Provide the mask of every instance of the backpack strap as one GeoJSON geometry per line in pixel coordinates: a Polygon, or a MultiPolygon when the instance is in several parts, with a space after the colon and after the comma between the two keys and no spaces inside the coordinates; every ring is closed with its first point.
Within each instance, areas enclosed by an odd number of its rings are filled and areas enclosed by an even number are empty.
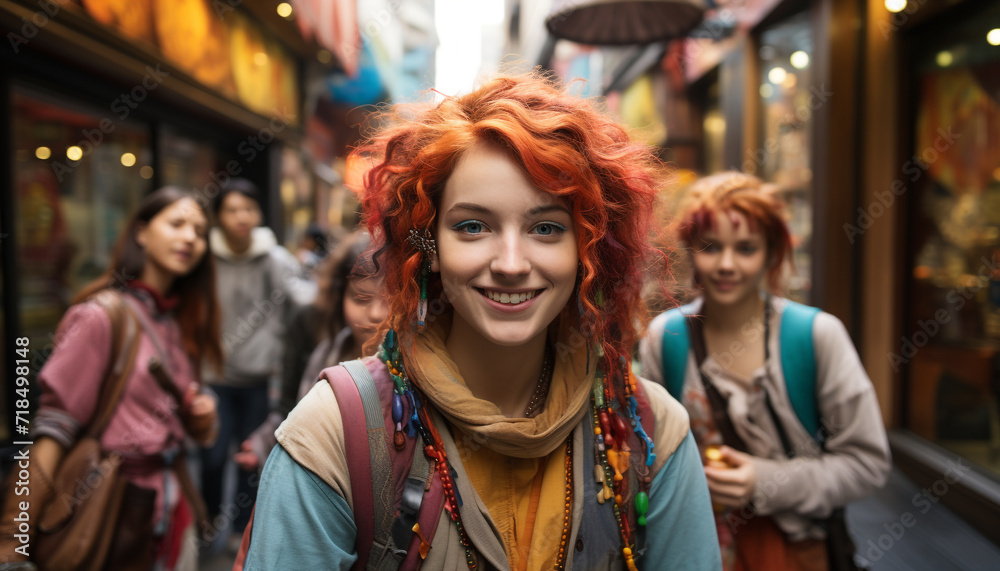
{"type": "Polygon", "coordinates": [[[671,309],[666,312],[666,322],[663,335],[661,349],[664,384],[668,391],[676,400],[681,401],[690,345],[686,317],[695,313],[694,303],[671,309]]]}
{"type": "Polygon", "coordinates": [[[343,420],[346,457],[351,478],[354,515],[358,530],[356,544],[358,556],[357,568],[362,569],[368,566],[375,538],[389,538],[393,513],[392,464],[388,448],[382,406],[374,381],[366,366],[359,360],[342,363],[343,369],[333,368],[327,378],[335,392],[343,420]],[[341,374],[334,374],[340,371],[348,372],[347,378],[341,374]],[[364,426],[364,434],[359,433],[364,426]]]}
{"type": "Polygon", "coordinates": [[[138,336],[138,327],[135,321],[135,315],[127,306],[121,293],[111,289],[105,289],[99,291],[89,298],[106,312],[111,324],[111,352],[105,377],[100,389],[97,408],[87,428],[86,435],[98,439],[111,420],[124,394],[128,380],[133,370],[139,347],[138,336]]]}
{"type": "MultiPolygon", "coordinates": [[[[416,483],[421,482],[419,491],[422,496],[420,503],[417,507],[416,523],[420,533],[415,533],[408,519],[400,524],[409,534],[407,543],[397,543],[397,545],[408,545],[407,556],[398,569],[411,571],[418,569],[430,548],[445,506],[445,495],[441,479],[437,475],[421,447],[413,453],[411,467],[406,486],[413,486],[411,492],[416,492],[416,483]]],[[[400,508],[399,521],[403,520],[406,513],[412,508],[408,507],[405,496],[400,508]]]]}
{"type": "MultiPolygon", "coordinates": [[[[358,559],[352,569],[367,569],[374,566],[382,556],[371,552],[376,538],[389,536],[389,527],[384,521],[392,515],[392,483],[393,471],[388,449],[380,399],[372,376],[361,360],[355,360],[324,370],[320,378],[325,378],[334,392],[342,418],[346,460],[350,477],[354,520],[357,528],[355,547],[358,559]]],[[[252,540],[253,512],[246,528],[233,571],[241,571],[252,540]]]]}
{"type": "Polygon", "coordinates": [[[409,545],[413,532],[413,526],[418,523],[418,516],[423,502],[423,498],[430,470],[430,464],[424,454],[415,452],[404,484],[400,500],[399,513],[393,522],[391,531],[394,544],[405,546],[409,545]]]}
{"type": "Polygon", "coordinates": [[[813,325],[816,315],[821,311],[817,308],[808,306],[786,299],[782,317],[780,332],[780,355],[782,369],[790,402],[800,422],[811,436],[818,441],[820,437],[820,428],[816,384],[817,369],[813,339],[813,325]]]}
{"type": "MultiPolygon", "coordinates": [[[[354,517],[357,528],[355,548],[359,558],[351,569],[362,570],[418,569],[430,546],[444,508],[445,496],[441,482],[421,448],[410,443],[400,451],[392,451],[388,445],[387,431],[392,429],[390,408],[392,399],[379,392],[391,394],[391,387],[377,380],[365,364],[366,360],[354,360],[324,370],[319,378],[326,379],[333,390],[342,416],[346,459],[350,478],[354,517]],[[414,524],[419,524],[420,534],[413,532],[414,524]],[[400,545],[409,547],[406,551],[399,549],[400,545]]],[[[252,514],[251,521],[246,528],[234,571],[241,571],[251,542],[252,514]]]]}

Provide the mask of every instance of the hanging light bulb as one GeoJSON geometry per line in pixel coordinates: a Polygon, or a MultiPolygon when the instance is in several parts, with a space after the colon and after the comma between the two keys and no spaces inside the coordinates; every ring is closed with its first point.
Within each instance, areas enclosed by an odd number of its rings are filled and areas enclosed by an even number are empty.
{"type": "Polygon", "coordinates": [[[901,11],[906,8],[907,4],[907,0],[885,0],[884,4],[886,8],[889,12],[896,13],[901,11]]]}
{"type": "Polygon", "coordinates": [[[791,54],[790,58],[790,62],[793,67],[797,69],[805,69],[809,64],[810,59],[808,54],[805,51],[799,50],[791,54]]]}

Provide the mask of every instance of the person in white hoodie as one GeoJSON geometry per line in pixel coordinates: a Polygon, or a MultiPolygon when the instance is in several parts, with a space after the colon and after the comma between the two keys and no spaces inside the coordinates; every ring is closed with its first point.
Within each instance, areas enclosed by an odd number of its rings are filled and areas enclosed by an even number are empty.
{"type": "Polygon", "coordinates": [[[249,180],[236,178],[222,188],[213,205],[218,227],[212,228],[211,247],[217,270],[216,282],[222,321],[222,340],[225,362],[222,375],[203,370],[204,379],[217,393],[220,424],[219,438],[214,446],[202,453],[202,492],[211,517],[220,532],[224,531],[227,520],[231,519],[233,536],[239,537],[248,520],[256,495],[256,472],[240,470],[235,498],[223,508],[223,478],[227,461],[231,458],[230,445],[238,445],[266,419],[270,409],[268,399],[268,381],[277,371],[280,361],[285,318],[292,304],[309,304],[315,293],[315,287],[302,277],[302,269],[295,257],[278,243],[272,230],[261,225],[262,215],[256,187],[249,180]]]}

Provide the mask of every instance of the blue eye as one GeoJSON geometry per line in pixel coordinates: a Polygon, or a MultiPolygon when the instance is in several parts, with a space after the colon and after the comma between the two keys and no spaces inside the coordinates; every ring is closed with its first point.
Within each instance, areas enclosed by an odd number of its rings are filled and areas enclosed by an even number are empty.
{"type": "Polygon", "coordinates": [[[451,229],[473,235],[479,234],[483,231],[485,226],[481,221],[475,220],[466,220],[453,226],[451,229]]]}
{"type": "Polygon", "coordinates": [[[533,229],[534,232],[542,236],[553,236],[567,231],[566,227],[560,224],[553,222],[543,222],[536,225],[533,229]]]}

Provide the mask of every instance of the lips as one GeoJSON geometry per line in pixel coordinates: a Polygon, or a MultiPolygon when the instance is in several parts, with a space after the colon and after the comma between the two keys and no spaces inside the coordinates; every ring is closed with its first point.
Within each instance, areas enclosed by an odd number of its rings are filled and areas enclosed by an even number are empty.
{"type": "Polygon", "coordinates": [[[482,295],[494,302],[509,306],[516,306],[527,302],[543,291],[542,289],[517,292],[504,292],[482,288],[476,288],[482,295]]]}
{"type": "Polygon", "coordinates": [[[190,250],[178,250],[171,252],[178,264],[182,264],[185,268],[186,267],[194,263],[195,259],[194,256],[194,252],[190,250]]]}
{"type": "Polygon", "coordinates": [[[738,282],[732,281],[719,281],[717,280],[714,282],[717,289],[724,291],[728,291],[734,289],[737,285],[738,282]]]}
{"type": "Polygon", "coordinates": [[[486,289],[481,289],[481,293],[492,301],[507,305],[517,305],[532,299],[532,298],[543,290],[535,290],[519,292],[504,292],[486,289]]]}

